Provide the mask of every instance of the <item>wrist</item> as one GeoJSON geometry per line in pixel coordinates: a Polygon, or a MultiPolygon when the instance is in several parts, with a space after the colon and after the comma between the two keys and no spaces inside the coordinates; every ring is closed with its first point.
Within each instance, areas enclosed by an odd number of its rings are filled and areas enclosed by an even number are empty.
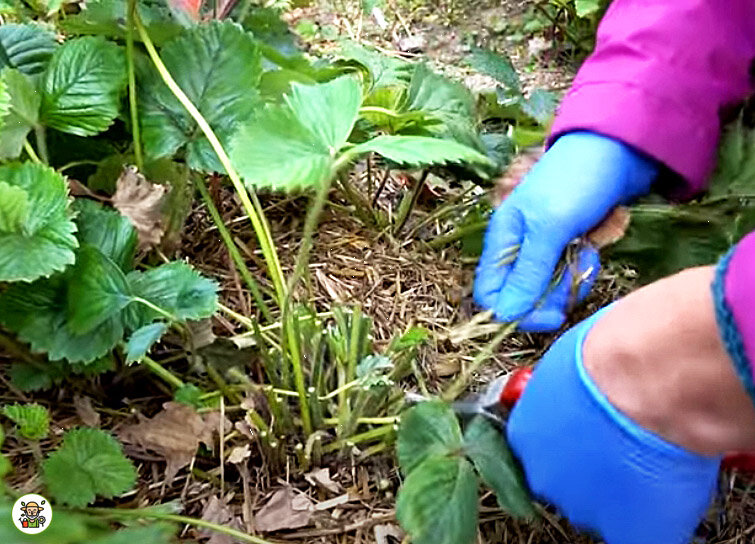
{"type": "Polygon", "coordinates": [[[712,266],[688,270],[645,287],[614,304],[588,333],[583,348],[584,367],[597,386],[617,409],[639,425],[682,447],[701,454],[716,455],[729,450],[755,448],[755,408],[738,377],[719,335],[710,286],[715,275],[712,266]]]}

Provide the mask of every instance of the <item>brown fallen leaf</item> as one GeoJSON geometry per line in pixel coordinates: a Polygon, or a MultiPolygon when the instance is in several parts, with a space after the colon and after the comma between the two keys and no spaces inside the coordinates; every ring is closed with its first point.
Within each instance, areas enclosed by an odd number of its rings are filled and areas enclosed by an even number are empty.
{"type": "MultiPolygon", "coordinates": [[[[225,501],[220,499],[216,496],[212,496],[208,501],[205,506],[201,519],[205,521],[232,528],[240,531],[244,530],[240,517],[235,515],[231,507],[225,501]]],[[[206,544],[234,544],[238,541],[229,535],[207,529],[203,529],[199,531],[200,538],[209,538],[206,544]]]]}
{"type": "Polygon", "coordinates": [[[242,463],[251,456],[251,449],[249,444],[245,444],[242,446],[237,446],[233,448],[227,458],[227,462],[234,464],[240,464],[242,463]]]}
{"type": "Polygon", "coordinates": [[[145,248],[157,245],[166,231],[163,222],[163,207],[165,197],[170,190],[170,186],[151,183],[133,166],[126,166],[117,181],[115,193],[112,198],[113,205],[123,216],[127,217],[137,230],[140,248],[145,248]]]}
{"type": "Polygon", "coordinates": [[[76,394],[74,397],[73,402],[75,410],[78,416],[85,425],[91,427],[99,427],[100,423],[100,416],[93,407],[91,398],[87,396],[83,396],[76,394]]]}
{"type": "MultiPolygon", "coordinates": [[[[164,457],[167,463],[166,470],[166,480],[171,481],[178,471],[189,464],[201,442],[205,443],[209,447],[213,447],[213,431],[218,428],[219,416],[216,412],[206,415],[204,419],[190,406],[175,402],[168,402],[163,405],[163,410],[152,418],[144,418],[139,423],[125,427],[119,434],[120,438],[125,442],[153,451],[164,457]]],[[[229,430],[231,426],[229,422],[225,427],[229,430]]]]}
{"type": "Polygon", "coordinates": [[[328,468],[321,468],[305,474],[305,479],[312,485],[321,487],[335,494],[339,493],[342,489],[340,485],[332,480],[330,476],[330,472],[328,468]]]}
{"type": "Polygon", "coordinates": [[[258,530],[264,532],[272,532],[280,530],[301,528],[309,525],[312,517],[313,506],[312,502],[308,497],[294,492],[291,487],[284,487],[274,493],[270,499],[255,516],[255,525],[258,530]]]}

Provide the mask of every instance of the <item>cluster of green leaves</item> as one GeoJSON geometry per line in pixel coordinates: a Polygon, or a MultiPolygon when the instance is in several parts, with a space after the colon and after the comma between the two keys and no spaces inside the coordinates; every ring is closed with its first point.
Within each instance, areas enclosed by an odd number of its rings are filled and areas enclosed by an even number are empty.
{"type": "Polygon", "coordinates": [[[406,478],[399,492],[397,502],[397,518],[416,544],[469,544],[475,540],[478,514],[478,488],[480,479],[495,492],[499,505],[504,511],[517,518],[532,519],[536,514],[521,473],[499,429],[481,416],[477,416],[469,422],[463,434],[453,411],[447,404],[439,401],[428,401],[409,409],[402,417],[397,448],[400,467],[406,478]]]}
{"type": "Polygon", "coordinates": [[[502,123],[510,128],[508,132],[514,144],[520,148],[541,144],[545,137],[548,124],[554,113],[558,99],[555,93],[541,89],[535,89],[528,96],[524,95],[520,79],[510,59],[503,54],[484,49],[475,49],[469,57],[468,62],[474,69],[495,79],[498,84],[495,92],[483,94],[480,98],[483,120],[488,123],[502,123]]]}
{"type": "MultiPolygon", "coordinates": [[[[133,270],[137,237],[135,229],[125,217],[92,201],[80,200],[75,202],[78,247],[75,251],[75,264],[58,274],[29,283],[13,283],[0,297],[0,323],[31,345],[33,351],[44,353],[52,360],[65,359],[70,362],[89,363],[104,357],[123,339],[125,333],[132,332],[134,340],[127,347],[130,358],[137,358],[145,353],[151,343],[144,340],[145,328],[152,332],[148,339],[153,342],[160,338],[155,329],[164,332],[164,324],[206,318],[214,313],[217,301],[217,285],[199,274],[184,262],[173,262],[145,271],[133,270]]],[[[11,168],[26,169],[48,169],[27,163],[11,168]]]]}
{"type": "Polygon", "coordinates": [[[720,144],[718,164],[705,195],[691,202],[680,204],[670,204],[655,197],[632,207],[630,225],[624,238],[608,249],[610,259],[637,269],[640,281],[644,284],[693,266],[713,264],[744,236],[755,228],[755,130],[741,118],[726,127],[720,144]]]}

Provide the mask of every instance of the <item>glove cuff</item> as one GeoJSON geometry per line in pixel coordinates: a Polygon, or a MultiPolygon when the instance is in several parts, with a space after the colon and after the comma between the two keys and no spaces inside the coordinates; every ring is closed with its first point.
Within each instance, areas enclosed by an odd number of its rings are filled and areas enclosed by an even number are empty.
{"type": "Polygon", "coordinates": [[[717,266],[712,288],[716,318],[721,338],[725,348],[733,363],[738,376],[745,389],[755,405],[755,383],[752,364],[748,357],[742,334],[738,326],[732,309],[726,299],[726,277],[729,266],[737,248],[735,245],[725,256],[721,258],[717,266]]]}
{"type": "Polygon", "coordinates": [[[591,328],[600,317],[611,308],[612,304],[597,312],[585,321],[579,331],[575,344],[576,353],[575,359],[578,375],[582,384],[595,404],[626,434],[632,438],[654,449],[668,458],[673,458],[690,466],[699,465],[700,469],[708,468],[711,463],[718,463],[721,457],[709,457],[701,455],[669,442],[660,436],[640,426],[616,408],[594,382],[585,368],[582,353],[584,341],[591,328]]]}

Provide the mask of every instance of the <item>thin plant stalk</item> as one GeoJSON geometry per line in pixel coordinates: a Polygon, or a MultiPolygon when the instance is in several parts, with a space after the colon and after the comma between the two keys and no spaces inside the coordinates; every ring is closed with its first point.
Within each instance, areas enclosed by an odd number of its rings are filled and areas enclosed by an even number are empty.
{"type": "Polygon", "coordinates": [[[287,295],[282,309],[283,313],[283,322],[289,346],[289,352],[291,359],[295,385],[298,394],[303,428],[307,435],[312,433],[311,415],[302,365],[300,344],[298,335],[299,331],[298,322],[291,314],[291,300],[296,286],[304,274],[309,260],[309,256],[312,246],[312,240],[322,211],[325,205],[330,188],[330,180],[319,186],[305,219],[301,246],[295,263],[294,270],[287,287],[287,295]]]}
{"type": "Polygon", "coordinates": [[[248,192],[239,175],[233,166],[225,150],[207,121],[175,81],[162,61],[138,14],[134,12],[134,24],[147,51],[150,58],[163,81],[201,129],[225,170],[241,200],[244,209],[251,222],[259,241],[261,249],[269,270],[279,303],[282,307],[286,297],[286,289],[285,280],[269,227],[260,203],[255,194],[248,192]]]}
{"type": "Polygon", "coordinates": [[[207,529],[223,534],[227,535],[238,541],[256,544],[272,544],[272,543],[258,537],[221,525],[208,521],[196,518],[174,514],[167,513],[156,509],[148,508],[141,509],[92,508],[85,510],[85,512],[98,514],[111,519],[149,519],[179,523],[207,529]]]}
{"type": "Polygon", "coordinates": [[[174,374],[158,363],[146,355],[141,361],[141,364],[147,368],[153,373],[161,378],[166,382],[177,389],[184,387],[185,383],[174,374]]]}
{"type": "Polygon", "coordinates": [[[46,133],[46,128],[42,125],[37,125],[35,128],[35,135],[38,155],[41,160],[44,164],[49,164],[49,158],[47,146],[46,133]]]}
{"type": "Polygon", "coordinates": [[[28,140],[24,140],[23,146],[25,151],[31,160],[36,163],[40,163],[42,162],[36,153],[31,145],[28,140]]]}
{"type": "Polygon", "coordinates": [[[140,127],[138,115],[137,93],[135,72],[134,39],[133,31],[134,25],[134,18],[136,11],[136,0],[128,0],[127,13],[126,38],[126,52],[127,60],[129,104],[134,152],[136,165],[139,171],[143,171],[144,165],[141,141],[140,127]]]}
{"type": "MultiPolygon", "coordinates": [[[[159,56],[138,14],[134,12],[134,22],[147,51],[161,78],[198,125],[208,140],[229,177],[255,230],[266,262],[273,282],[280,307],[284,309],[287,296],[285,280],[270,229],[259,201],[254,193],[249,193],[240,178],[223,147],[212,129],[200,112],[174,80],[159,56]]],[[[303,386],[303,373],[301,369],[299,338],[290,332],[287,336],[297,387],[300,387],[300,402],[302,406],[302,422],[305,433],[312,434],[310,415],[306,407],[306,390],[303,386]]]]}
{"type": "Polygon", "coordinates": [[[429,169],[425,169],[412,191],[404,196],[400,204],[395,222],[394,235],[398,235],[405,225],[411,212],[415,207],[429,174],[429,169]]]}
{"type": "Polygon", "coordinates": [[[232,237],[210,195],[206,185],[200,177],[196,177],[196,185],[201,197],[207,207],[211,217],[217,228],[222,238],[237,269],[249,288],[257,306],[266,320],[271,323],[274,321],[271,311],[262,294],[258,284],[251,274],[237,246],[233,241],[232,237]]]}
{"type": "Polygon", "coordinates": [[[462,226],[455,229],[451,232],[445,235],[440,236],[428,242],[428,247],[435,249],[441,248],[459,240],[468,235],[483,231],[488,225],[488,220],[462,226]]]}

